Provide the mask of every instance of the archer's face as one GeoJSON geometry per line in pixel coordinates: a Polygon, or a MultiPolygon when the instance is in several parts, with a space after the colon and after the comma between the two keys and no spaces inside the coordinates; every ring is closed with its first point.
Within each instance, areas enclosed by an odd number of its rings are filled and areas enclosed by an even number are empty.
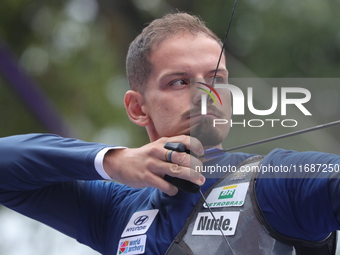
{"type": "MultiPolygon", "coordinates": [[[[202,118],[201,111],[201,95],[206,93],[196,87],[205,87],[197,83],[190,86],[190,80],[194,79],[198,81],[203,82],[213,78],[221,49],[221,46],[212,38],[204,34],[193,35],[186,33],[180,33],[162,42],[156,50],[151,55],[151,62],[153,69],[147,83],[147,87],[144,95],[146,104],[146,109],[150,118],[150,122],[147,128],[151,140],[183,134],[195,136],[201,136],[196,132],[204,132],[203,136],[210,136],[214,134],[215,139],[218,137],[219,142],[213,145],[218,145],[227,135],[229,131],[229,125],[216,125],[220,127],[213,127],[212,119],[230,119],[231,112],[230,99],[230,93],[224,89],[218,90],[223,102],[223,106],[216,104],[210,108],[212,101],[208,102],[208,114],[204,117],[203,126],[199,127],[202,118]]],[[[226,83],[228,74],[223,57],[218,69],[217,76],[218,83],[226,83]]]]}

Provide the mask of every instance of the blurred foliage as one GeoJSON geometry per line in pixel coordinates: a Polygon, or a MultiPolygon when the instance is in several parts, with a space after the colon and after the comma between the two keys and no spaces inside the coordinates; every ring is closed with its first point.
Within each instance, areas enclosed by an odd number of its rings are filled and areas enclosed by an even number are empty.
{"type": "MultiPolygon", "coordinates": [[[[123,97],[128,87],[125,75],[125,56],[129,44],[148,22],[169,12],[184,11],[199,15],[217,35],[223,38],[229,19],[234,0],[215,0],[211,1],[197,0],[53,0],[2,0],[0,10],[0,40],[11,52],[24,72],[36,81],[37,85],[51,101],[67,123],[74,136],[85,140],[130,146],[140,146],[148,141],[145,130],[130,123],[123,108],[123,97]]],[[[249,77],[274,78],[302,77],[307,78],[338,78],[340,69],[340,20],[338,16],[340,9],[340,0],[307,0],[303,1],[287,0],[243,0],[239,1],[226,48],[228,69],[232,78],[245,78],[249,77]]],[[[17,95],[8,82],[0,76],[0,137],[22,133],[49,132],[38,120],[17,95]]],[[[306,88],[312,92],[312,99],[308,106],[313,116],[307,117],[296,115],[286,117],[299,119],[298,129],[339,119],[340,114],[339,85],[338,79],[322,80],[313,79],[306,88]]],[[[338,127],[242,150],[253,153],[267,153],[271,148],[278,147],[300,150],[318,150],[340,153],[338,127]]],[[[231,129],[231,134],[226,141],[225,147],[231,147],[295,130],[281,127],[267,128],[243,128],[238,126],[231,129]]],[[[249,82],[260,82],[262,90],[256,90],[254,104],[260,109],[266,109],[267,105],[262,105],[271,96],[269,88],[277,81],[256,79],[249,82]]],[[[258,118],[247,113],[245,119],[258,118]]],[[[271,118],[283,118],[277,112],[271,118]]],[[[292,86],[292,83],[277,86],[292,86]]]]}
{"type": "MultiPolygon", "coordinates": [[[[128,87],[125,77],[125,55],[129,44],[148,22],[169,12],[186,11],[200,16],[220,37],[224,36],[234,1],[216,0],[207,2],[202,0],[190,1],[168,0],[115,0],[67,0],[63,1],[21,0],[3,0],[0,12],[0,40],[12,51],[20,66],[36,81],[37,85],[54,104],[68,124],[75,137],[90,141],[102,142],[132,146],[140,146],[148,141],[145,129],[132,125],[126,116],[123,104],[123,96],[128,87]]],[[[284,0],[244,0],[239,1],[226,48],[228,53],[228,67],[231,77],[237,78],[242,77],[338,77],[340,56],[340,21],[337,17],[340,6],[340,0],[328,1],[310,0],[302,1],[284,0]]],[[[0,113],[1,121],[0,136],[33,132],[48,132],[25,106],[6,81],[0,78],[0,113]]],[[[271,134],[278,134],[288,130],[276,128],[255,133],[253,140],[271,134]]],[[[234,145],[249,141],[249,137],[237,134],[245,131],[241,128],[230,141],[234,145]]],[[[319,123],[324,120],[320,114],[313,114],[314,123],[319,123]]],[[[326,121],[337,119],[340,111],[336,111],[326,121]]]]}

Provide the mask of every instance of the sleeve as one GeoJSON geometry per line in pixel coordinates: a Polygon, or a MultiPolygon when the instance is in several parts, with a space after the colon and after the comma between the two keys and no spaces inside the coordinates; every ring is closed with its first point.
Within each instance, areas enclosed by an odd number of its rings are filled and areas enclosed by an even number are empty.
{"type": "Polygon", "coordinates": [[[311,241],[321,241],[327,238],[331,232],[340,229],[339,221],[340,217],[340,203],[338,198],[340,194],[339,170],[340,164],[340,158],[338,155],[315,152],[299,152],[276,149],[266,156],[262,163],[266,168],[267,172],[259,174],[256,183],[256,194],[258,202],[266,220],[274,230],[286,236],[311,241]]]}
{"type": "Polygon", "coordinates": [[[94,162],[96,170],[103,179],[109,180],[113,180],[106,172],[104,169],[103,163],[105,154],[110,150],[113,149],[122,149],[127,147],[115,146],[117,147],[107,147],[99,151],[96,156],[94,162]]]}
{"type": "Polygon", "coordinates": [[[16,211],[46,224],[70,236],[87,243],[98,251],[98,243],[92,244],[101,238],[94,233],[105,232],[105,220],[109,206],[108,193],[109,189],[104,181],[93,181],[103,179],[95,169],[94,162],[95,158],[99,151],[103,150],[108,145],[89,143],[74,139],[63,138],[55,135],[39,134],[32,134],[0,138],[0,203],[16,211]],[[98,197],[90,202],[87,200],[94,197],[98,197]],[[89,213],[93,218],[89,221],[89,213]],[[92,236],[94,240],[87,240],[92,236]],[[89,232],[80,233],[85,230],[89,232]],[[84,223],[88,225],[85,228],[84,223]]]}

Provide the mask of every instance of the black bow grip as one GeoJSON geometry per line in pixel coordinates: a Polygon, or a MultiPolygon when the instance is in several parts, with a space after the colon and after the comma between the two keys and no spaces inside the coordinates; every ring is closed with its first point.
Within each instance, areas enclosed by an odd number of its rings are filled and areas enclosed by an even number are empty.
{"type": "MultiPolygon", "coordinates": [[[[163,179],[169,182],[173,185],[182,190],[189,193],[198,193],[200,189],[200,186],[189,181],[175,177],[169,176],[170,175],[165,175],[163,179]]],[[[180,143],[175,143],[167,142],[164,146],[166,149],[175,151],[180,152],[184,152],[190,154],[190,151],[186,149],[186,147],[184,144],[180,143]]]]}

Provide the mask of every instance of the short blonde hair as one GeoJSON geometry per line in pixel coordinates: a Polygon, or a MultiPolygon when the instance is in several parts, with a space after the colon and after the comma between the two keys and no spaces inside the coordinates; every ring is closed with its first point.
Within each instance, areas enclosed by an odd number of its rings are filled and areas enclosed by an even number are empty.
{"type": "Polygon", "coordinates": [[[217,41],[222,47],[222,42],[205,24],[199,17],[185,13],[177,13],[173,14],[168,14],[161,18],[155,20],[146,27],[141,32],[130,45],[126,60],[126,70],[127,76],[130,86],[130,88],[141,93],[145,91],[147,81],[152,70],[152,65],[150,62],[150,57],[152,53],[160,44],[160,43],[174,35],[181,32],[188,32],[194,35],[201,33],[207,34],[217,41]]]}

